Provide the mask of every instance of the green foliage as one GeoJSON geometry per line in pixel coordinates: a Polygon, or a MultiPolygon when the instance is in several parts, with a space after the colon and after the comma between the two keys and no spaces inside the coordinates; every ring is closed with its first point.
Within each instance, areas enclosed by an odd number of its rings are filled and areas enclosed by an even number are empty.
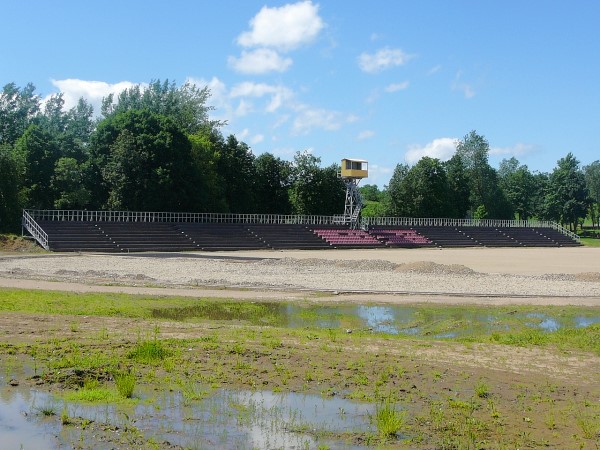
{"type": "Polygon", "coordinates": [[[335,165],[325,168],[320,167],[321,159],[307,151],[296,153],[292,167],[291,176],[291,184],[289,194],[293,214],[310,215],[327,215],[340,214],[344,205],[345,187],[341,179],[337,176],[339,167],[335,165]]]}
{"type": "Polygon", "coordinates": [[[558,221],[564,224],[569,224],[574,231],[580,219],[584,218],[587,212],[590,203],[586,186],[584,173],[579,169],[579,161],[574,157],[572,153],[568,153],[566,157],[562,158],[557,162],[557,166],[550,175],[545,198],[545,217],[558,221]]]}
{"type": "Polygon", "coordinates": [[[4,144],[13,145],[23,134],[39,111],[41,100],[40,96],[35,94],[35,87],[30,83],[23,88],[17,87],[15,83],[9,83],[3,87],[2,93],[0,95],[0,144],[4,144]]]}
{"type": "Polygon", "coordinates": [[[292,211],[288,193],[290,186],[291,168],[291,164],[269,153],[265,153],[255,158],[256,178],[256,213],[268,213],[288,214],[292,211]]]}
{"type": "Polygon", "coordinates": [[[116,371],[113,375],[117,389],[120,395],[126,398],[132,398],[135,389],[136,383],[136,379],[135,374],[131,373],[131,371],[116,371]]]}
{"type": "Polygon", "coordinates": [[[20,178],[18,162],[9,145],[0,145],[0,232],[17,232],[20,223],[19,219],[21,210],[21,203],[19,195],[20,178]]]}
{"type": "Polygon", "coordinates": [[[593,226],[597,226],[600,227],[600,161],[595,161],[589,165],[584,167],[583,169],[586,187],[589,194],[590,203],[589,214],[593,226]]]}
{"type": "Polygon", "coordinates": [[[520,220],[528,220],[534,213],[534,201],[539,194],[536,192],[541,188],[537,185],[535,176],[529,170],[526,165],[519,165],[519,161],[514,158],[502,161],[498,172],[500,185],[506,195],[509,202],[520,220]]]}
{"type": "Polygon", "coordinates": [[[138,362],[143,363],[150,364],[159,362],[170,356],[171,352],[165,348],[161,341],[155,339],[151,340],[145,340],[138,343],[128,354],[128,358],[132,359],[138,362]]]}
{"type": "Polygon", "coordinates": [[[405,425],[406,417],[406,411],[399,411],[394,401],[389,396],[382,401],[377,404],[374,419],[379,434],[382,440],[385,441],[391,438],[395,438],[405,425]]]}

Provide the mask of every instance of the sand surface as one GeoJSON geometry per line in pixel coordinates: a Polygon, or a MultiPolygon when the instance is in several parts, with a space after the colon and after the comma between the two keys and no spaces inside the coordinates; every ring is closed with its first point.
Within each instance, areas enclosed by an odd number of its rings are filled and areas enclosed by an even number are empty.
{"type": "Polygon", "coordinates": [[[120,292],[166,295],[229,297],[254,299],[289,300],[313,297],[325,300],[365,302],[369,301],[399,303],[419,302],[496,304],[571,304],[600,306],[600,248],[578,248],[526,249],[416,249],[297,251],[256,251],[240,252],[112,255],[108,254],[88,254],[0,255],[0,286],[56,290],[120,292]]]}

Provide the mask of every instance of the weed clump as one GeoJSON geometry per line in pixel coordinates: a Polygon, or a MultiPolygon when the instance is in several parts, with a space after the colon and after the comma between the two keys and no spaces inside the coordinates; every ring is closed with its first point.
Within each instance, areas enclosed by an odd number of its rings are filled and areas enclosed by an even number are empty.
{"type": "Polygon", "coordinates": [[[136,378],[134,374],[129,371],[127,372],[115,372],[113,376],[116,384],[117,390],[122,397],[126,398],[132,398],[133,394],[136,384],[136,378]]]}
{"type": "Polygon", "coordinates": [[[398,410],[394,401],[389,396],[376,406],[374,421],[378,431],[380,438],[384,441],[397,437],[400,430],[404,427],[406,418],[406,412],[398,410]]]}
{"type": "Polygon", "coordinates": [[[141,341],[128,353],[127,357],[141,363],[154,363],[159,362],[170,356],[171,352],[158,340],[152,340],[148,341],[141,341]]]}

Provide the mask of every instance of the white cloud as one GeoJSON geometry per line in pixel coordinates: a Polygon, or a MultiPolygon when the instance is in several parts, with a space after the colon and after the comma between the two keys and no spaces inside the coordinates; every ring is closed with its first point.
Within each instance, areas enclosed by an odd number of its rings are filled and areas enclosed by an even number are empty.
{"type": "Polygon", "coordinates": [[[241,117],[247,115],[253,111],[253,107],[252,103],[247,101],[243,99],[241,99],[234,113],[237,116],[241,117]]]}
{"type": "Polygon", "coordinates": [[[257,134],[252,137],[251,136],[250,143],[254,145],[264,141],[264,135],[260,134],[257,134]]]}
{"type": "Polygon", "coordinates": [[[313,41],[318,35],[325,25],[323,21],[318,14],[319,7],[309,0],[272,8],[265,6],[250,20],[250,30],[240,34],[237,40],[238,44],[244,47],[268,47],[285,51],[292,50],[313,41]]]}
{"type": "Polygon", "coordinates": [[[271,49],[261,48],[251,51],[242,51],[242,55],[238,58],[231,56],[228,59],[229,66],[238,72],[248,74],[262,74],[270,72],[285,72],[291,66],[293,62],[291,58],[283,58],[275,51],[271,49]]]}
{"type": "Polygon", "coordinates": [[[433,75],[441,70],[442,66],[441,65],[437,65],[433,67],[427,72],[428,77],[429,76],[433,75]]]}
{"type": "Polygon", "coordinates": [[[293,93],[290,89],[280,85],[271,85],[263,83],[244,82],[236,85],[231,89],[230,96],[231,98],[244,97],[252,97],[259,98],[265,96],[270,96],[270,100],[264,109],[268,112],[275,112],[284,105],[284,102],[291,100],[293,97],[293,93]]]}
{"type": "Polygon", "coordinates": [[[369,164],[368,171],[369,169],[369,176],[366,182],[368,184],[375,184],[382,188],[383,184],[387,183],[393,174],[394,168],[390,167],[381,166],[376,164],[369,164]]]}
{"type": "Polygon", "coordinates": [[[405,155],[405,160],[410,164],[414,164],[420,160],[421,158],[425,156],[442,160],[449,160],[455,152],[457,139],[453,138],[438,138],[429,143],[424,146],[411,146],[405,155]]]}
{"type": "Polygon", "coordinates": [[[362,71],[369,73],[376,73],[389,68],[405,64],[412,56],[407,54],[400,49],[383,48],[373,54],[363,53],[358,57],[358,63],[362,71]]]}
{"type": "Polygon", "coordinates": [[[372,137],[376,134],[371,130],[363,130],[358,134],[357,139],[362,140],[364,140],[372,137]]]}
{"type": "Polygon", "coordinates": [[[517,143],[517,144],[511,147],[494,147],[490,148],[490,155],[499,156],[521,156],[530,153],[535,150],[535,146],[530,144],[517,143]]]}
{"type": "Polygon", "coordinates": [[[463,81],[462,80],[462,72],[458,72],[453,82],[451,87],[453,91],[457,91],[462,92],[466,99],[470,99],[474,97],[476,93],[472,85],[463,81]]]}
{"type": "Polygon", "coordinates": [[[292,125],[292,134],[305,134],[314,129],[322,129],[328,131],[334,131],[339,129],[346,123],[350,123],[355,121],[355,116],[350,115],[346,116],[339,112],[323,109],[310,108],[303,106],[298,109],[298,113],[292,125]]]}
{"type": "Polygon", "coordinates": [[[388,85],[385,89],[386,92],[391,93],[396,92],[400,90],[404,90],[408,88],[410,83],[408,82],[410,81],[406,81],[399,83],[395,83],[388,85]]]}
{"type": "Polygon", "coordinates": [[[77,105],[79,98],[84,97],[94,108],[94,114],[99,116],[102,99],[112,93],[117,95],[124,90],[132,87],[139,83],[124,81],[112,84],[100,81],[91,81],[76,79],[66,79],[64,80],[51,80],[51,82],[63,94],[63,98],[65,102],[64,107],[69,109],[77,105]]]}

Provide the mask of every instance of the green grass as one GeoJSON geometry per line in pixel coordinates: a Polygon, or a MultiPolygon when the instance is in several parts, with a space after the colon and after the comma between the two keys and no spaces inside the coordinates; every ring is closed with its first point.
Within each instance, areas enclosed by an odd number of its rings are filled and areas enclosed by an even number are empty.
{"type": "Polygon", "coordinates": [[[141,341],[128,353],[127,357],[138,362],[149,364],[160,362],[172,354],[172,352],[165,347],[161,341],[155,340],[148,341],[141,341]]]}
{"type": "Polygon", "coordinates": [[[134,374],[130,372],[115,372],[113,376],[116,384],[117,390],[122,397],[127,398],[132,398],[135,389],[136,383],[136,378],[134,374]]]}
{"type": "Polygon", "coordinates": [[[406,411],[398,411],[395,403],[389,397],[377,404],[375,414],[373,418],[379,434],[380,438],[384,441],[397,437],[399,433],[404,427],[406,419],[406,411]]]}
{"type": "Polygon", "coordinates": [[[600,247],[600,239],[592,238],[581,238],[581,242],[584,246],[595,247],[600,247]]]}

